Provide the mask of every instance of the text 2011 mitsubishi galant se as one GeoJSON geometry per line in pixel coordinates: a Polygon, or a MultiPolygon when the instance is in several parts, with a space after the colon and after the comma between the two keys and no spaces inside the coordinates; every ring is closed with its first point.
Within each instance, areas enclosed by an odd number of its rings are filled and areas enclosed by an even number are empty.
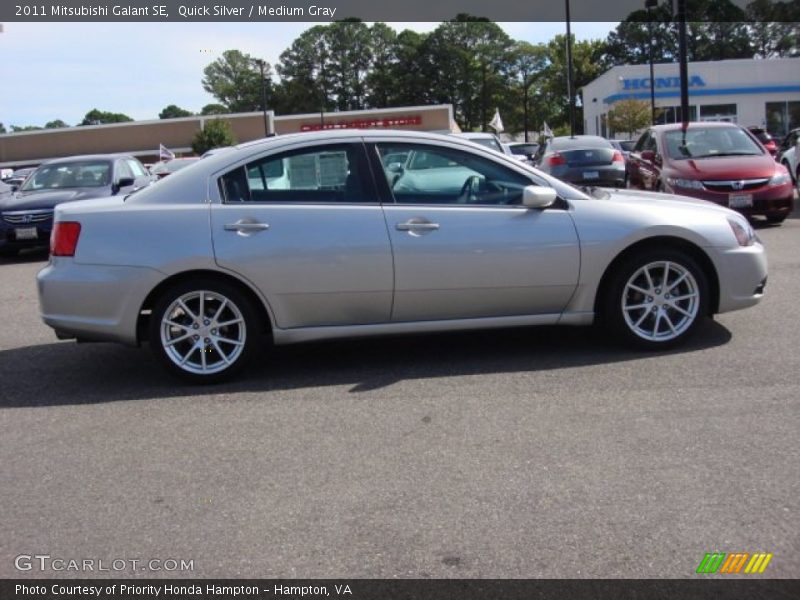
{"type": "Polygon", "coordinates": [[[745,217],[726,208],[678,196],[627,190],[585,193],[510,158],[452,136],[392,131],[336,131],[281,136],[243,145],[205,159],[133,195],[63,204],[56,208],[50,263],[37,275],[42,318],[62,338],[150,345],[161,362],[171,371],[192,381],[212,382],[234,375],[265,346],[258,342],[265,337],[278,344],[344,337],[547,324],[588,325],[598,320],[613,337],[643,348],[667,348],[685,340],[705,316],[749,307],[761,300],[767,276],[765,251],[745,217]]]}

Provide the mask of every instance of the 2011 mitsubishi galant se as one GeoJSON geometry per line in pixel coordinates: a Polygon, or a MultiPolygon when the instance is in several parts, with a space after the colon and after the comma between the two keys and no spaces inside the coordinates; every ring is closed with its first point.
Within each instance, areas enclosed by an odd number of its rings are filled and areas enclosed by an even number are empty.
{"type": "Polygon", "coordinates": [[[58,205],[49,264],[37,275],[42,317],[63,338],[138,344],[147,340],[160,361],[172,372],[196,382],[217,381],[237,373],[258,351],[265,336],[280,344],[341,337],[548,324],[587,325],[599,319],[615,337],[644,348],[668,348],[686,339],[705,316],[752,306],[762,297],[767,274],[765,251],[745,218],[729,209],[681,197],[627,190],[586,194],[517,161],[453,136],[391,131],[334,131],[281,136],[243,145],[208,158],[126,198],[119,197],[58,205]],[[389,154],[406,158],[404,163],[381,160],[389,154]]]}

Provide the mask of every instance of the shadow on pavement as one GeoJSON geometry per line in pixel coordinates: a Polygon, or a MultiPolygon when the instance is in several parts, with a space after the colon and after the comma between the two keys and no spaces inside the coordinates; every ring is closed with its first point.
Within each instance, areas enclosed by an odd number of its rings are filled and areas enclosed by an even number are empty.
{"type": "Polygon", "coordinates": [[[585,366],[610,364],[669,354],[685,354],[727,344],[733,335],[716,321],[708,319],[701,324],[696,336],[680,349],[659,354],[633,351],[614,346],[591,328],[547,327],[303,344],[266,350],[236,381],[212,386],[191,386],[173,378],[161,369],[147,348],[129,348],[113,344],[80,344],[65,342],[32,346],[0,351],[0,408],[90,404],[126,400],[180,397],[198,397],[243,392],[271,392],[315,387],[350,385],[349,393],[359,393],[386,387],[400,381],[454,376],[548,371],[585,366]]]}

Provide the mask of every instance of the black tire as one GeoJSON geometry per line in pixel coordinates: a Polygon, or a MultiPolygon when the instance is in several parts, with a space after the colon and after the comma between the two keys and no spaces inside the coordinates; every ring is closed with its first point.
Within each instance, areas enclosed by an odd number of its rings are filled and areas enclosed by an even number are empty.
{"type": "Polygon", "coordinates": [[[767,222],[773,224],[780,224],[784,222],[788,216],[788,212],[787,214],[775,215],[767,215],[766,218],[767,222]]]}
{"type": "Polygon", "coordinates": [[[250,299],[233,285],[211,279],[198,279],[177,284],[166,291],[157,301],[153,309],[149,325],[149,343],[156,357],[169,372],[190,383],[201,384],[217,383],[229,379],[239,373],[251,359],[260,341],[262,330],[258,313],[250,299]],[[163,320],[169,312],[171,325],[163,320]],[[181,300],[186,308],[179,306],[181,300]],[[180,363],[183,356],[185,365],[180,363]]]}
{"type": "Polygon", "coordinates": [[[630,346],[650,350],[659,350],[673,347],[682,343],[693,334],[701,320],[708,314],[709,290],[708,280],[702,269],[692,257],[681,250],[668,248],[661,250],[649,250],[628,258],[616,267],[603,289],[604,297],[599,299],[600,320],[612,338],[630,346]],[[662,284],[665,267],[667,271],[668,285],[676,287],[665,289],[662,284]],[[648,284],[648,274],[653,286],[648,284]],[[652,293],[644,294],[645,289],[652,293]]]}

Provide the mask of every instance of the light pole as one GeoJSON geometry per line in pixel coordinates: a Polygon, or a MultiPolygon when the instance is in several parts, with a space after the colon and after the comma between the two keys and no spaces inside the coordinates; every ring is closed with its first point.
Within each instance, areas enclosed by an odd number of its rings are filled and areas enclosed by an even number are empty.
{"type": "Polygon", "coordinates": [[[648,25],[649,49],[649,62],[650,84],[651,116],[651,125],[654,125],[656,120],[655,94],[654,69],[653,44],[651,9],[657,7],[658,3],[658,0],[645,0],[645,5],[647,13],[648,25]]]}
{"type": "Polygon", "coordinates": [[[569,110],[570,132],[570,136],[574,138],[575,132],[575,124],[573,86],[573,70],[572,65],[570,13],[570,4],[569,0],[565,0],[566,16],[566,30],[567,34],[566,47],[567,75],[567,89],[569,100],[569,110]]]}
{"type": "Polygon", "coordinates": [[[265,68],[266,64],[263,59],[254,59],[254,61],[258,66],[260,70],[262,99],[262,106],[263,118],[265,137],[269,137],[268,122],[266,104],[266,89],[265,68]]]}
{"type": "Polygon", "coordinates": [[[677,4],[679,27],[679,49],[680,71],[681,97],[681,116],[683,125],[689,122],[688,77],[687,48],[686,2],[686,0],[677,0],[677,4]]]}

